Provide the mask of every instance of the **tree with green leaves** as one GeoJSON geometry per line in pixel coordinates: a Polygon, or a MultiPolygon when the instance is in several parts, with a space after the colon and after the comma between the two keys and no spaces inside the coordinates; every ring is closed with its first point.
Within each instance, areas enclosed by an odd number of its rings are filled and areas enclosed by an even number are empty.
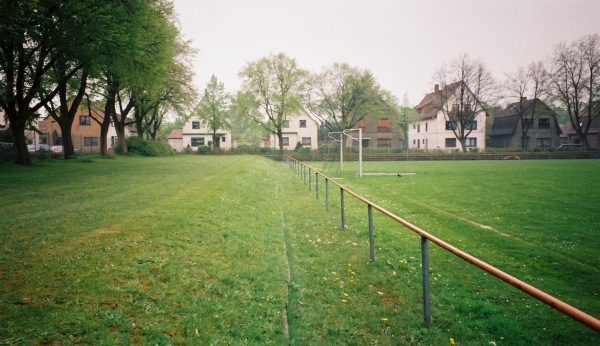
{"type": "Polygon", "coordinates": [[[224,83],[220,82],[215,75],[212,75],[206,87],[202,98],[195,112],[203,121],[212,134],[212,147],[213,149],[220,146],[220,141],[216,134],[219,129],[224,129],[229,127],[228,119],[227,118],[229,114],[229,96],[225,91],[224,83]]]}
{"type": "Polygon", "coordinates": [[[434,73],[433,79],[439,83],[439,90],[436,90],[438,101],[435,106],[443,115],[447,125],[461,145],[463,152],[467,152],[466,139],[476,126],[476,116],[485,113],[487,105],[492,103],[493,99],[497,96],[497,85],[490,71],[481,61],[471,59],[465,53],[449,63],[442,66],[434,73]]]}
{"type": "Polygon", "coordinates": [[[239,75],[242,80],[242,91],[245,96],[242,101],[247,105],[241,109],[246,109],[249,116],[262,125],[268,132],[277,135],[280,153],[284,154],[283,135],[283,128],[290,116],[302,111],[302,101],[305,91],[308,72],[298,67],[296,61],[282,53],[249,62],[241,71],[239,75]],[[258,110],[258,112],[251,111],[258,110]]]}
{"type": "Polygon", "coordinates": [[[89,33],[86,27],[77,26],[83,24],[93,16],[87,12],[79,12],[88,2],[83,0],[70,2],[67,6],[60,1],[44,1],[0,0],[0,13],[4,13],[0,21],[0,106],[4,111],[9,121],[16,155],[16,164],[31,164],[26,142],[25,132],[39,116],[39,112],[59,93],[67,89],[67,84],[74,75],[81,71],[83,66],[75,60],[77,46],[82,43],[82,33],[89,33]],[[48,83],[48,75],[54,70],[55,83],[48,83]],[[46,88],[46,92],[41,93],[46,88]]]}
{"type": "Polygon", "coordinates": [[[361,120],[367,116],[374,118],[389,117],[394,111],[386,101],[390,94],[381,88],[370,71],[352,67],[347,64],[336,63],[330,67],[323,69],[320,73],[312,75],[306,97],[306,105],[308,110],[331,131],[340,131],[355,127],[361,120]]]}
{"type": "Polygon", "coordinates": [[[394,111],[392,114],[391,119],[395,129],[402,135],[402,144],[404,148],[408,148],[408,134],[410,126],[418,121],[418,115],[414,107],[411,106],[406,92],[403,97],[403,101],[401,105],[396,102],[392,103],[394,111]]]}

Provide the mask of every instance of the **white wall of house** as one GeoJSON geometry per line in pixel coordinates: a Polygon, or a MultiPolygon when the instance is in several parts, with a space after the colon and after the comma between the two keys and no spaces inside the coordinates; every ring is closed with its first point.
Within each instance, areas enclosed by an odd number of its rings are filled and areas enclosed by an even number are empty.
{"type": "MultiPolygon", "coordinates": [[[[446,121],[442,111],[439,111],[436,117],[427,119],[420,119],[418,123],[410,126],[409,131],[409,148],[414,149],[437,150],[437,149],[448,150],[462,149],[459,141],[451,130],[446,130],[446,121]]],[[[475,118],[477,125],[475,129],[467,136],[467,148],[478,148],[481,150],[485,149],[485,139],[486,117],[485,113],[481,112],[475,118]]]]}
{"type": "MultiPolygon", "coordinates": [[[[305,112],[302,112],[301,114],[288,117],[288,126],[282,128],[284,143],[284,149],[289,150],[294,150],[298,142],[300,142],[304,148],[318,149],[318,122],[312,117],[305,112]]],[[[279,149],[279,140],[276,134],[270,134],[270,144],[272,149],[279,149]]]]}
{"type": "MultiPolygon", "coordinates": [[[[199,146],[212,146],[213,138],[212,130],[207,128],[199,117],[194,116],[187,121],[183,127],[182,135],[183,139],[182,144],[183,148],[189,146],[193,149],[195,149],[199,146]]],[[[218,129],[216,132],[219,142],[217,146],[223,149],[228,150],[232,148],[232,138],[230,130],[218,129]]]]}
{"type": "Polygon", "coordinates": [[[169,138],[168,140],[168,144],[177,152],[183,152],[183,147],[184,149],[183,142],[183,138],[169,138]]]}

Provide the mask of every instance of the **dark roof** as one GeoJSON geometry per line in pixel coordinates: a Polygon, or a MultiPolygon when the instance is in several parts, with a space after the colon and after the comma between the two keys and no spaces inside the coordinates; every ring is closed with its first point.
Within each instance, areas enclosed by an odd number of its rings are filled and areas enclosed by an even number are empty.
{"type": "Polygon", "coordinates": [[[516,115],[512,115],[510,116],[496,117],[493,124],[491,134],[492,136],[499,135],[513,135],[519,122],[519,117],[516,115]]]}
{"type": "Polygon", "coordinates": [[[438,112],[442,106],[442,93],[450,93],[454,91],[460,84],[460,82],[455,82],[445,86],[442,90],[438,90],[436,84],[436,89],[434,92],[427,94],[415,108],[417,110],[420,119],[424,119],[435,118],[438,112]]]}
{"type": "MultiPolygon", "coordinates": [[[[491,135],[513,135],[520,120],[519,115],[520,106],[525,111],[529,112],[534,105],[534,99],[529,100],[525,100],[521,102],[515,102],[510,104],[504,109],[497,114],[496,114],[492,128],[491,135]]],[[[537,99],[535,106],[538,111],[538,116],[541,114],[548,115],[552,117],[555,123],[555,127],[559,135],[561,131],[555,112],[548,107],[542,100],[537,99]]]]}
{"type": "MultiPolygon", "coordinates": [[[[598,118],[594,118],[596,119],[593,119],[587,134],[597,133],[600,133],[600,119],[598,118]]],[[[575,135],[576,133],[571,123],[569,122],[564,125],[564,130],[562,131],[568,135],[575,135]]],[[[589,120],[589,116],[581,116],[580,119],[582,125],[580,126],[584,129],[586,125],[587,127],[587,123],[589,120]]]]}

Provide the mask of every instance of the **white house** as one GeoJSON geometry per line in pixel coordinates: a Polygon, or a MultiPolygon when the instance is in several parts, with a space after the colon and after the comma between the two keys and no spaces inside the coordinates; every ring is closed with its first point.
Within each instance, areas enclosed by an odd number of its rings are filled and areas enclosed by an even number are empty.
{"type": "Polygon", "coordinates": [[[183,143],[183,134],[182,136],[183,129],[173,129],[169,136],[168,137],[168,144],[177,152],[182,152],[184,148],[183,143]]]}
{"type": "MultiPolygon", "coordinates": [[[[318,134],[319,124],[315,119],[303,110],[297,115],[289,116],[282,128],[283,136],[283,145],[285,150],[294,150],[299,142],[304,148],[318,149],[318,134]]],[[[275,149],[279,149],[279,140],[276,134],[271,133],[268,138],[263,139],[261,143],[261,147],[269,147],[275,149]]]]}
{"type": "MultiPolygon", "coordinates": [[[[213,146],[213,131],[206,126],[204,121],[202,121],[198,116],[193,116],[184,124],[181,134],[181,148],[191,147],[193,150],[200,146],[213,146]]],[[[216,137],[218,140],[214,146],[220,148],[228,150],[232,148],[232,136],[230,130],[218,129],[216,132],[216,137]]],[[[175,146],[171,145],[174,149],[178,150],[175,146]]],[[[177,141],[173,141],[174,144],[177,141]]]]}
{"type": "MultiPolygon", "coordinates": [[[[433,93],[427,94],[416,108],[418,115],[418,122],[410,126],[408,135],[409,141],[409,148],[415,149],[436,150],[434,149],[451,150],[462,149],[459,141],[452,130],[456,123],[452,121],[447,121],[442,110],[442,100],[441,91],[436,83],[433,93]]],[[[485,138],[486,120],[487,114],[484,112],[479,112],[475,117],[470,127],[472,128],[466,139],[466,145],[467,149],[485,149],[485,138]]],[[[447,101],[449,105],[455,106],[452,102],[454,101],[451,96],[447,101]]],[[[455,88],[458,83],[452,83],[445,88],[455,88]]]]}

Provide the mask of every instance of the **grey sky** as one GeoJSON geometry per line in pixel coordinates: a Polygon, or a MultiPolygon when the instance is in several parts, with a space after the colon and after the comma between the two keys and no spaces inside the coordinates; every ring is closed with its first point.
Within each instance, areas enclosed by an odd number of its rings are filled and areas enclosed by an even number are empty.
{"type": "Polygon", "coordinates": [[[400,99],[407,93],[411,104],[416,104],[427,93],[432,91],[432,75],[437,68],[465,53],[471,57],[482,60],[500,81],[505,72],[511,72],[536,60],[546,59],[552,52],[554,45],[562,41],[572,41],[584,35],[600,32],[600,0],[301,0],[174,0],[183,33],[199,51],[194,61],[195,82],[201,93],[213,74],[225,84],[226,90],[235,91],[240,87],[238,72],[249,62],[268,55],[282,52],[295,59],[300,66],[314,73],[336,62],[347,62],[352,66],[369,69],[385,89],[389,90],[400,99]]]}

